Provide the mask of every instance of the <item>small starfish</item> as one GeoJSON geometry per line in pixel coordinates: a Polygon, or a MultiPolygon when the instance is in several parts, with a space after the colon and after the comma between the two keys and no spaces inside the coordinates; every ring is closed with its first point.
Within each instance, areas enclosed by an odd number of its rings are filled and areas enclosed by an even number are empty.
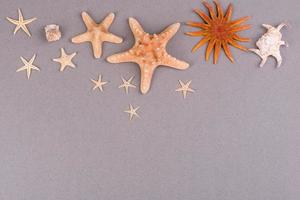
{"type": "Polygon", "coordinates": [[[91,80],[95,85],[93,88],[93,90],[96,90],[98,88],[102,93],[103,91],[103,85],[107,84],[109,82],[103,81],[102,80],[102,75],[99,75],[98,80],[95,80],[91,79],[91,80]]]}
{"type": "Polygon", "coordinates": [[[150,88],[152,77],[155,70],[158,66],[162,65],[177,69],[183,70],[189,67],[189,64],[183,61],[178,60],[167,53],[166,48],[168,42],[176,33],[180,27],[180,23],[176,23],[171,25],[167,28],[161,33],[157,35],[156,34],[152,35],[146,33],[138,22],[138,21],[132,18],[129,18],[129,24],[135,38],[135,45],[128,51],[113,55],[107,58],[108,62],[112,63],[133,62],[138,64],[140,68],[141,72],[141,92],[144,94],[148,92],[150,88]]]}
{"type": "Polygon", "coordinates": [[[68,66],[73,67],[71,68],[75,68],[76,67],[74,63],[72,61],[73,57],[78,53],[75,52],[71,54],[70,55],[66,54],[65,50],[62,47],[61,50],[61,56],[62,57],[58,58],[52,60],[61,64],[60,70],[61,72],[65,70],[64,69],[68,66]]]}
{"type": "Polygon", "coordinates": [[[28,24],[36,20],[38,18],[33,18],[26,20],[24,20],[24,18],[20,9],[18,9],[19,19],[17,20],[12,19],[8,17],[6,19],[13,24],[17,26],[16,27],[14,31],[14,33],[15,35],[20,28],[30,37],[31,37],[31,35],[29,31],[26,26],[28,24]]]}
{"type": "Polygon", "coordinates": [[[193,92],[191,93],[195,92],[191,87],[190,89],[190,85],[192,81],[188,81],[187,83],[183,83],[180,79],[179,82],[181,86],[181,87],[176,90],[178,92],[182,92],[184,99],[187,97],[187,93],[189,92],[193,92]]]}
{"type": "Polygon", "coordinates": [[[16,71],[16,72],[20,72],[21,71],[26,70],[27,74],[27,78],[29,79],[31,74],[31,71],[34,70],[40,71],[41,70],[37,67],[33,65],[33,63],[36,57],[36,54],[34,54],[32,58],[31,57],[30,61],[28,61],[22,57],[20,57],[21,59],[24,64],[24,66],[23,66],[16,71]]]}
{"type": "Polygon", "coordinates": [[[141,117],[137,114],[137,110],[141,107],[138,107],[134,108],[130,103],[129,108],[129,110],[124,111],[124,112],[129,114],[130,118],[130,120],[132,120],[134,116],[139,117],[141,117]]]}
{"type": "Polygon", "coordinates": [[[102,54],[102,43],[105,42],[118,43],[122,43],[123,39],[109,32],[108,30],[112,23],[115,17],[114,13],[110,13],[101,23],[97,24],[86,12],[82,12],[82,18],[86,26],[87,30],[85,33],[79,35],[72,38],[72,42],[75,43],[91,42],[93,49],[95,59],[96,58],[100,58],[102,54]]]}
{"type": "Polygon", "coordinates": [[[132,77],[127,80],[122,77],[121,77],[123,84],[120,85],[119,88],[124,88],[127,95],[129,93],[129,89],[130,87],[132,88],[136,88],[136,86],[131,83],[134,77],[133,75],[132,77]]]}

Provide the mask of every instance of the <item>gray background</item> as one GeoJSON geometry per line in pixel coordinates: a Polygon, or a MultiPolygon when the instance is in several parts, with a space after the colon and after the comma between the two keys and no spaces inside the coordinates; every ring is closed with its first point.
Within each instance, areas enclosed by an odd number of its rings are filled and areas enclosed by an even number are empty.
{"type": "MultiPolygon", "coordinates": [[[[282,47],[283,66],[276,70],[274,60],[270,59],[263,69],[257,68],[261,58],[253,54],[231,49],[237,62],[232,65],[222,52],[219,64],[215,65],[203,61],[205,47],[193,55],[190,48],[200,39],[187,37],[182,32],[195,29],[183,26],[168,47],[170,53],[191,63],[191,67],[184,72],[160,67],[156,72],[150,93],[144,96],[136,89],[128,95],[116,87],[121,83],[120,76],[128,77],[135,75],[135,84],[139,85],[139,69],[134,63],[113,65],[106,62],[104,58],[114,53],[128,49],[133,43],[133,38],[127,22],[128,17],[136,17],[148,32],[158,32],[175,21],[200,20],[191,10],[196,7],[204,9],[199,0],[97,0],[40,1],[34,0],[1,0],[0,13],[0,165],[0,200],[7,200],[167,200],[296,200],[300,199],[300,110],[299,106],[300,92],[300,69],[299,65],[300,45],[300,25],[299,2],[295,0],[280,1],[270,0],[233,1],[235,7],[234,18],[250,15],[253,28],[241,34],[254,39],[246,47],[253,47],[256,41],[265,30],[261,26],[262,22],[276,25],[283,21],[289,21],[290,27],[283,30],[284,39],[290,44],[289,48],[282,47]],[[123,45],[105,43],[103,59],[93,59],[90,44],[75,45],[70,42],[71,37],[86,30],[79,13],[87,10],[95,20],[100,21],[111,11],[115,12],[117,17],[111,28],[112,32],[125,38],[123,45]],[[29,27],[33,36],[30,40],[24,33],[19,32],[13,37],[14,26],[6,21],[5,17],[17,18],[17,8],[22,8],[25,18],[38,17],[29,27]],[[59,56],[61,46],[69,53],[78,52],[74,60],[78,68],[59,72],[59,65],[50,60],[59,56]],[[41,68],[41,72],[34,71],[30,80],[26,79],[25,72],[15,73],[16,69],[22,66],[20,55],[28,59],[37,52],[36,65],[41,68]],[[59,42],[48,44],[44,38],[43,26],[56,22],[62,27],[63,37],[59,42]],[[191,80],[196,93],[183,100],[181,94],[174,91],[178,86],[178,79],[191,80]],[[92,92],[90,78],[96,78],[100,72],[110,83],[105,88],[104,93],[92,92]],[[123,111],[129,103],[140,107],[141,118],[131,122],[123,111]]],[[[223,8],[230,2],[222,0],[223,8]]]]}

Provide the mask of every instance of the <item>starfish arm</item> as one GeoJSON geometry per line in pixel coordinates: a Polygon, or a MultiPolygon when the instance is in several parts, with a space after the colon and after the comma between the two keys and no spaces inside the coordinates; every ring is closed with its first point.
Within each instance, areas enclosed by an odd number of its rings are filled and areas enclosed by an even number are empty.
{"type": "Polygon", "coordinates": [[[203,36],[207,35],[207,32],[205,31],[196,31],[192,32],[187,32],[184,34],[191,36],[198,37],[199,36],[203,36]]]}
{"type": "Polygon", "coordinates": [[[252,40],[249,38],[245,38],[240,36],[236,34],[233,34],[233,39],[234,39],[241,42],[249,42],[252,40]]]}
{"type": "Polygon", "coordinates": [[[225,21],[229,22],[231,19],[233,11],[233,5],[230,3],[227,9],[224,19],[225,21]]]}
{"type": "Polygon", "coordinates": [[[160,39],[161,37],[167,44],[167,40],[168,41],[176,34],[180,27],[180,23],[176,23],[174,24],[173,24],[167,27],[163,32],[159,34],[160,39]]]}
{"type": "Polygon", "coordinates": [[[194,12],[200,16],[207,24],[210,24],[212,21],[206,14],[198,9],[194,9],[194,12]]]}
{"type": "Polygon", "coordinates": [[[151,85],[152,78],[155,70],[157,66],[153,65],[155,66],[149,65],[145,65],[139,64],[141,73],[141,78],[140,89],[142,94],[146,94],[149,90],[151,85]]]}
{"type": "Polygon", "coordinates": [[[248,16],[244,16],[246,17],[243,17],[239,19],[233,21],[229,23],[231,27],[232,26],[236,26],[241,24],[249,20],[251,18],[248,16]]]}
{"type": "Polygon", "coordinates": [[[130,53],[128,52],[130,51],[125,51],[127,52],[124,52],[112,55],[107,58],[107,61],[110,63],[116,63],[131,62],[135,62],[134,59],[135,61],[135,57],[130,53]]]}
{"type": "Polygon", "coordinates": [[[135,38],[135,40],[137,40],[145,34],[145,32],[142,27],[137,20],[133,18],[129,18],[129,25],[133,34],[135,38]]]}
{"type": "Polygon", "coordinates": [[[107,33],[109,34],[106,34],[103,36],[103,40],[106,41],[113,43],[118,43],[116,44],[121,43],[123,42],[123,39],[122,38],[111,33],[107,33]]]}
{"type": "Polygon", "coordinates": [[[225,54],[229,59],[231,62],[234,62],[234,60],[228,45],[226,42],[222,42],[222,46],[224,50],[225,54]]]}
{"type": "Polygon", "coordinates": [[[193,47],[192,52],[195,52],[197,50],[207,42],[210,40],[210,37],[204,36],[206,37],[204,37],[193,47]]]}
{"type": "Polygon", "coordinates": [[[31,73],[31,69],[29,68],[27,68],[27,77],[29,80],[31,73]]]}
{"type": "Polygon", "coordinates": [[[223,19],[224,15],[223,11],[220,4],[218,0],[214,0],[215,5],[216,4],[218,16],[219,19],[223,19]]]}
{"type": "Polygon", "coordinates": [[[81,43],[85,42],[90,41],[90,35],[87,31],[86,33],[81,34],[74,37],[73,37],[71,41],[74,43],[81,43]]]}
{"type": "Polygon", "coordinates": [[[28,67],[26,66],[24,66],[16,70],[16,72],[21,72],[19,71],[27,70],[28,67]]]}
{"type": "Polygon", "coordinates": [[[40,69],[38,67],[34,66],[30,67],[34,70],[40,71],[40,69]]]}
{"type": "Polygon", "coordinates": [[[13,34],[14,32],[14,36],[17,32],[17,31],[22,27],[18,24],[15,28],[13,34]]]}
{"type": "Polygon", "coordinates": [[[216,64],[217,64],[221,49],[221,42],[217,41],[215,45],[214,59],[213,63],[216,64]]]}
{"type": "Polygon", "coordinates": [[[6,19],[10,22],[15,25],[19,25],[19,21],[12,19],[8,17],[6,19]]]}
{"type": "Polygon", "coordinates": [[[102,41],[98,40],[94,40],[90,43],[92,44],[93,52],[95,58],[100,58],[102,55],[102,41]]]}
{"type": "Polygon", "coordinates": [[[61,63],[61,59],[60,58],[56,58],[51,60],[55,61],[53,62],[57,62],[61,63]]]}
{"type": "Polygon", "coordinates": [[[24,64],[24,65],[28,65],[30,63],[28,61],[21,56],[20,58],[24,64]]]}
{"type": "Polygon", "coordinates": [[[34,61],[36,57],[36,55],[35,53],[31,59],[30,60],[29,62],[31,65],[34,61]]]}
{"type": "Polygon", "coordinates": [[[88,30],[91,30],[89,29],[97,25],[95,21],[91,18],[87,12],[82,12],[82,13],[81,15],[85,25],[88,30]]]}
{"type": "Polygon", "coordinates": [[[209,25],[197,22],[188,21],[187,23],[186,21],[186,25],[193,27],[205,29],[208,29],[209,27],[209,25]]]}
{"type": "Polygon", "coordinates": [[[217,18],[213,8],[210,4],[205,1],[203,1],[203,4],[209,11],[211,18],[214,20],[217,18]]]}
{"type": "Polygon", "coordinates": [[[21,9],[18,8],[19,21],[22,22],[23,22],[24,19],[22,14],[21,9]]]}
{"type": "Polygon", "coordinates": [[[21,27],[24,32],[30,37],[31,37],[31,35],[29,31],[26,26],[27,25],[22,24],[21,27]]]}
{"type": "Polygon", "coordinates": [[[105,17],[105,18],[101,23],[102,26],[106,29],[108,29],[111,25],[114,20],[115,16],[115,14],[114,13],[110,13],[109,15],[105,17]]]}
{"type": "Polygon", "coordinates": [[[230,33],[231,31],[231,33],[238,32],[250,29],[252,27],[249,25],[242,25],[244,26],[239,26],[232,29],[231,29],[230,33]]]}
{"type": "Polygon", "coordinates": [[[248,51],[249,50],[245,47],[241,45],[240,45],[235,41],[231,39],[228,39],[228,43],[235,47],[244,51],[248,51]]]}
{"type": "Polygon", "coordinates": [[[208,61],[212,51],[215,45],[216,41],[217,40],[213,39],[211,40],[210,40],[207,46],[205,58],[207,62],[208,61]]]}
{"type": "Polygon", "coordinates": [[[165,66],[166,66],[177,69],[182,70],[187,69],[189,66],[190,65],[186,62],[176,59],[176,58],[169,55],[168,55],[166,59],[163,60],[161,64],[165,66]]]}
{"type": "Polygon", "coordinates": [[[38,18],[32,18],[27,20],[26,19],[23,23],[24,25],[25,23],[25,25],[30,23],[36,20],[38,18]]]}

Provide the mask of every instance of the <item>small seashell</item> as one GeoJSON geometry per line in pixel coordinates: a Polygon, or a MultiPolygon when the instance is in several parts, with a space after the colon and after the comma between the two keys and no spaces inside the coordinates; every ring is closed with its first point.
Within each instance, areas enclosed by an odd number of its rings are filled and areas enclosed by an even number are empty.
{"type": "Polygon", "coordinates": [[[61,33],[59,29],[59,26],[55,24],[50,24],[52,25],[48,25],[43,29],[45,29],[46,37],[47,41],[49,42],[58,41],[61,37],[61,33]]]}

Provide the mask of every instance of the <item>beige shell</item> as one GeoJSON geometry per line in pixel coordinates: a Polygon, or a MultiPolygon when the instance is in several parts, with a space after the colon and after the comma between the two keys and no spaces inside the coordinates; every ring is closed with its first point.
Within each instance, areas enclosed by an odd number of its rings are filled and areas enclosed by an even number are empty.
{"type": "Polygon", "coordinates": [[[47,41],[49,42],[58,41],[61,37],[61,33],[58,25],[54,24],[49,24],[51,25],[47,25],[44,29],[45,29],[46,37],[47,41]]]}

